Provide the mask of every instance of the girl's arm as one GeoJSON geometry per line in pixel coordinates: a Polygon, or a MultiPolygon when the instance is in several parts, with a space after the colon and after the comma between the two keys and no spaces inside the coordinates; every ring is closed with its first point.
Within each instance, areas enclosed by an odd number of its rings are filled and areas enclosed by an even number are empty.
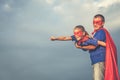
{"type": "Polygon", "coordinates": [[[51,36],[50,40],[51,39],[53,41],[57,40],[60,41],[65,41],[72,40],[71,36],[58,36],[60,37],[51,36]]]}

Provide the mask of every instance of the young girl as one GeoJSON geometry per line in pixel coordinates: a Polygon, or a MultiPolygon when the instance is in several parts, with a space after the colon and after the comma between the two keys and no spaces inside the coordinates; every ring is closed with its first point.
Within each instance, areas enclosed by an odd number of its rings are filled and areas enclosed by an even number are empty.
{"type": "Polygon", "coordinates": [[[81,48],[83,45],[84,47],[88,45],[94,45],[92,47],[90,46],[90,49],[95,49],[95,46],[100,46],[98,45],[105,46],[106,46],[106,43],[93,38],[89,36],[89,35],[86,31],[84,27],[81,25],[79,25],[75,27],[73,31],[74,35],[70,36],[60,36],[58,37],[52,36],[50,39],[53,41],[57,40],[62,41],[71,41],[69,40],[75,41],[75,45],[77,48],[81,48]]]}

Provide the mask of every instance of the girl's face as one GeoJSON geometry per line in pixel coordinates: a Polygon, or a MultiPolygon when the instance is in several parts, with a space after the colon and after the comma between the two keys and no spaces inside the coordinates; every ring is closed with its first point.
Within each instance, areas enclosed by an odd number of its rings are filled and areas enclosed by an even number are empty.
{"type": "Polygon", "coordinates": [[[74,30],[74,35],[77,40],[80,40],[84,35],[84,33],[81,29],[77,28],[75,29],[74,30]]]}

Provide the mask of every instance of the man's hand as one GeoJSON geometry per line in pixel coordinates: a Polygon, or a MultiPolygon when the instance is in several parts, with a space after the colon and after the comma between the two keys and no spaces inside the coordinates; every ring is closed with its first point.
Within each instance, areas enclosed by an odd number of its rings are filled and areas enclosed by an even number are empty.
{"type": "Polygon", "coordinates": [[[82,49],[82,46],[80,46],[76,43],[75,42],[75,47],[78,48],[82,49]]]}

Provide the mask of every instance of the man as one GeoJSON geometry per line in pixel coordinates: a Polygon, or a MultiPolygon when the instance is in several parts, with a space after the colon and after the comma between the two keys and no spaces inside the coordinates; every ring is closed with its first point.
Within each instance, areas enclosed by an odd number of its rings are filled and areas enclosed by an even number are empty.
{"type": "Polygon", "coordinates": [[[103,28],[105,21],[105,19],[103,15],[99,14],[98,14],[94,16],[93,21],[94,32],[91,34],[93,34],[93,38],[94,38],[101,41],[106,42],[106,47],[100,46],[101,45],[96,46],[92,45],[84,46],[80,46],[76,44],[75,45],[76,47],[81,49],[85,49],[89,50],[91,60],[93,68],[93,80],[119,80],[119,76],[117,62],[117,54],[116,47],[113,41],[108,32],[105,28],[103,28]]]}

